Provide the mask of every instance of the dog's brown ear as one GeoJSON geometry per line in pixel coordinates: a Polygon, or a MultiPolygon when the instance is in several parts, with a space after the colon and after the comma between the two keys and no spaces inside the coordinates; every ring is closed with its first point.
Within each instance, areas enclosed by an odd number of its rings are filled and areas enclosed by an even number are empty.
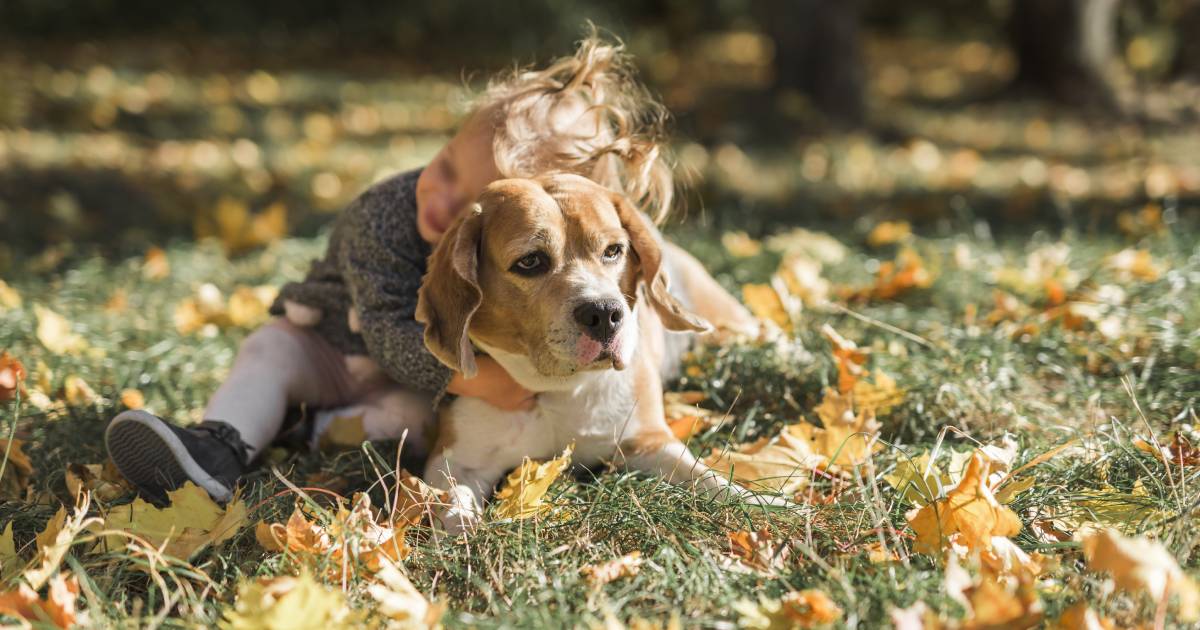
{"type": "Polygon", "coordinates": [[[629,235],[631,248],[637,258],[647,300],[659,315],[663,324],[668,330],[677,331],[707,332],[713,328],[709,323],[695,314],[689,312],[669,293],[666,274],[662,270],[662,252],[654,230],[641,212],[624,196],[614,193],[613,202],[624,228],[629,235]]]}
{"type": "Polygon", "coordinates": [[[482,293],[478,281],[478,262],[483,218],[481,208],[477,203],[452,224],[430,256],[428,269],[419,291],[415,319],[425,325],[424,340],[429,351],[444,364],[470,378],[478,372],[468,332],[471,320],[481,303],[482,293]]]}

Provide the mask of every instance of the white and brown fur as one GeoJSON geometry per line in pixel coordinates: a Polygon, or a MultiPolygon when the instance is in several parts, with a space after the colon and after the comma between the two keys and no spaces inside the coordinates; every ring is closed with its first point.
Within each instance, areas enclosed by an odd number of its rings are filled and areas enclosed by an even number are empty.
{"type": "Polygon", "coordinates": [[[679,361],[668,349],[667,332],[707,333],[714,328],[748,330],[756,326],[752,317],[708,275],[693,257],[661,241],[651,223],[623,197],[580,176],[552,175],[536,179],[502,180],[489,185],[474,208],[456,221],[434,252],[418,298],[417,319],[426,325],[425,345],[445,364],[469,377],[474,374],[477,349],[497,360],[519,384],[537,394],[533,410],[503,411],[475,398],[459,397],[441,408],[438,433],[424,476],[432,485],[453,490],[451,505],[440,517],[447,530],[458,531],[477,523],[483,502],[506,471],[520,464],[523,458],[552,458],[574,443],[574,464],[589,466],[606,461],[676,482],[692,481],[707,491],[733,492],[760,503],[780,503],[773,498],[756,496],[730,483],[701,462],[671,433],[664,418],[661,374],[679,361]],[[573,314],[581,305],[600,303],[612,310],[619,301],[620,321],[612,337],[601,344],[573,314]],[[700,315],[691,313],[668,291],[664,261],[665,250],[684,286],[681,293],[700,315]],[[516,261],[539,251],[546,263],[544,272],[529,277],[517,272],[516,261]],[[605,257],[616,245],[622,255],[605,257]]]}

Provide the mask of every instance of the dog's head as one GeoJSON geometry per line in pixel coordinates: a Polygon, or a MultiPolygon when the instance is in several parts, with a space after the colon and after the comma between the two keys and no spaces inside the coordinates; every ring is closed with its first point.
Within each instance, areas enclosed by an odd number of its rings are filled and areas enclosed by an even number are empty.
{"type": "Polygon", "coordinates": [[[623,369],[631,360],[639,339],[635,313],[641,283],[646,302],[654,309],[667,329],[679,331],[707,331],[708,323],[685,311],[667,290],[659,244],[650,224],[627,199],[585,178],[573,175],[553,175],[535,179],[510,179],[494,182],[483,191],[477,205],[460,216],[444,235],[432,255],[420,292],[415,319],[425,324],[425,342],[430,351],[446,365],[471,377],[476,371],[472,338],[485,347],[527,358],[533,369],[543,377],[566,377],[584,370],[623,369]]]}

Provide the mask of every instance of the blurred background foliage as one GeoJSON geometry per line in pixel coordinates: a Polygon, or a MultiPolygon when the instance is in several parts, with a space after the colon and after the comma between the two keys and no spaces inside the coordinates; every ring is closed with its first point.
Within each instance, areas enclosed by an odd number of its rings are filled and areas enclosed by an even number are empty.
{"type": "Polygon", "coordinates": [[[1200,191],[1200,0],[797,0],[792,2],[735,0],[570,1],[329,3],[304,0],[175,4],[139,0],[4,0],[0,9],[0,272],[51,270],[80,255],[133,255],[172,238],[218,237],[233,254],[290,234],[315,234],[350,197],[383,175],[424,164],[453,129],[471,92],[493,71],[567,53],[589,20],[627,41],[647,81],[676,115],[676,155],[690,192],[681,216],[759,235],[778,223],[869,224],[894,217],[932,226],[987,220],[995,230],[1046,223],[1103,231],[1144,208],[1169,222],[1194,211],[1200,191]]]}

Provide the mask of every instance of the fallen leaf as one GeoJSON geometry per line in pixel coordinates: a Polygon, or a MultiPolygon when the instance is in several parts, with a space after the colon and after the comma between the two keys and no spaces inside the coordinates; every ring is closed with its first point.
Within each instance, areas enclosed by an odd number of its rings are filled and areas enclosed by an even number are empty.
{"type": "Polygon", "coordinates": [[[65,507],[61,507],[42,532],[36,536],[37,553],[31,565],[24,573],[24,580],[34,589],[40,589],[53,575],[57,574],[64,557],[78,535],[90,526],[99,522],[97,518],[89,518],[87,514],[91,498],[88,493],[84,493],[77,498],[77,503],[72,514],[68,515],[65,507]]]}
{"type": "Polygon", "coordinates": [[[22,305],[23,301],[18,291],[0,279],[0,307],[4,307],[0,311],[1,313],[9,309],[19,309],[22,305]]]}
{"type": "Polygon", "coordinates": [[[1118,588],[1134,594],[1146,593],[1157,603],[1173,595],[1178,597],[1180,618],[1191,623],[1200,619],[1200,589],[1194,581],[1182,571],[1172,555],[1162,544],[1145,538],[1129,538],[1112,529],[1103,529],[1082,537],[1083,552],[1090,570],[1109,573],[1118,588]]]}
{"type": "Polygon", "coordinates": [[[896,490],[909,502],[917,506],[924,506],[941,496],[943,487],[948,485],[945,474],[932,462],[928,452],[913,457],[899,460],[891,473],[884,475],[884,480],[896,490]]]}
{"type": "Polygon", "coordinates": [[[17,439],[10,441],[6,439],[0,439],[0,459],[6,456],[7,460],[0,470],[0,498],[15,501],[23,501],[34,471],[31,460],[23,451],[24,441],[17,439]]]}
{"type": "Polygon", "coordinates": [[[632,552],[605,562],[585,566],[581,570],[593,587],[599,587],[624,577],[631,577],[638,574],[643,562],[640,551],[632,552]]]}
{"type": "Polygon", "coordinates": [[[120,392],[119,400],[124,407],[128,409],[142,409],[145,405],[145,398],[143,394],[139,389],[127,388],[120,392]]]}
{"type": "Polygon", "coordinates": [[[170,274],[170,266],[169,261],[164,250],[158,247],[151,247],[144,256],[142,268],[142,274],[144,278],[152,280],[161,280],[167,278],[170,274]]]}
{"type": "Polygon", "coordinates": [[[82,336],[71,331],[71,323],[62,316],[45,307],[35,304],[34,309],[37,320],[36,336],[47,349],[56,354],[76,354],[88,348],[88,344],[82,336]]]}
{"type": "MultiPolygon", "coordinates": [[[[168,555],[185,560],[190,558],[210,544],[218,544],[234,536],[245,522],[247,508],[244,502],[235,497],[223,509],[213,501],[205,490],[188,481],[182,488],[168,492],[168,507],[158,508],[139,497],[129,504],[111,508],[104,516],[104,529],[123,530],[147,541],[168,555]]],[[[105,537],[109,550],[125,549],[128,541],[126,537],[113,534],[105,537]]]]}
{"type": "Polygon", "coordinates": [[[1152,454],[1165,464],[1180,466],[1195,466],[1200,465],[1200,448],[1193,445],[1189,439],[1180,432],[1176,432],[1172,437],[1171,442],[1165,445],[1161,444],[1156,445],[1150,441],[1140,438],[1134,439],[1134,445],[1140,450],[1152,454]]]}
{"type": "Polygon", "coordinates": [[[13,525],[14,521],[10,520],[0,535],[0,582],[7,583],[10,578],[18,573],[24,563],[17,553],[13,536],[13,525]]]}
{"type": "Polygon", "coordinates": [[[1086,602],[1081,601],[1068,608],[1056,619],[1049,623],[1048,630],[1115,630],[1115,625],[1110,621],[1102,617],[1089,607],[1086,602]]]}
{"type": "Polygon", "coordinates": [[[757,531],[748,531],[742,530],[727,533],[728,549],[728,555],[737,562],[735,568],[739,567],[772,575],[783,569],[784,565],[790,554],[787,546],[781,543],[766,529],[761,529],[757,531]]]}
{"type": "Polygon", "coordinates": [[[65,474],[65,483],[71,496],[78,497],[84,491],[90,492],[92,496],[101,501],[108,502],[125,496],[135,489],[123,478],[112,463],[102,464],[68,464],[65,474]]]}
{"type": "Polygon", "coordinates": [[[59,573],[49,580],[48,592],[45,599],[40,598],[35,590],[23,582],[14,589],[0,594],[0,612],[33,623],[44,624],[48,622],[55,628],[70,628],[83,621],[76,610],[76,600],[80,591],[77,579],[68,573],[59,573]]]}
{"type": "Polygon", "coordinates": [[[1163,220],[1161,207],[1154,203],[1149,203],[1136,212],[1130,211],[1121,211],[1117,217],[1117,226],[1122,233],[1131,238],[1141,238],[1154,234],[1159,234],[1166,231],[1166,226],[1163,220]]]}
{"type": "Polygon", "coordinates": [[[723,476],[732,475],[733,479],[748,487],[768,490],[784,494],[793,494],[807,485],[812,471],[825,463],[825,458],[814,452],[807,435],[796,430],[802,425],[810,427],[806,422],[785,427],[775,438],[763,438],[734,450],[714,449],[704,462],[723,476]]]}
{"type": "Polygon", "coordinates": [[[852,395],[843,395],[832,389],[827,388],[822,399],[815,412],[822,425],[819,430],[806,423],[794,426],[812,442],[814,452],[825,457],[831,466],[853,466],[865,463],[881,446],[878,442],[879,424],[870,410],[854,411],[852,395]]]}
{"type": "Polygon", "coordinates": [[[822,276],[822,264],[802,254],[788,254],[783,259],[775,275],[782,283],[789,295],[797,299],[804,305],[813,306],[822,305],[828,302],[831,286],[830,282],[822,276]]]}
{"type": "Polygon", "coordinates": [[[847,249],[840,241],[826,233],[809,231],[803,228],[794,228],[789,231],[774,235],[766,239],[766,245],[769,250],[786,255],[800,254],[810,259],[826,264],[837,264],[844,260],[847,254],[847,249]]]}
{"type": "Polygon", "coordinates": [[[898,387],[895,380],[881,371],[875,371],[872,381],[861,379],[854,383],[852,390],[854,406],[861,411],[873,413],[877,415],[889,413],[892,409],[903,402],[907,395],[906,390],[898,387]]]}
{"type": "Polygon", "coordinates": [[[68,375],[63,382],[63,396],[69,405],[74,406],[80,406],[91,405],[101,401],[101,397],[78,375],[68,375]]]}
{"type": "Polygon", "coordinates": [[[909,512],[905,517],[916,534],[914,551],[936,555],[948,547],[951,537],[971,551],[991,550],[993,536],[1007,537],[1015,535],[1021,530],[1021,522],[1014,512],[997,501],[987,483],[991,460],[978,450],[973,456],[961,480],[943,498],[909,512]]]}
{"type": "Polygon", "coordinates": [[[231,324],[238,327],[249,328],[255,327],[263,323],[270,317],[268,310],[275,299],[277,294],[277,288],[270,286],[260,286],[254,287],[238,286],[228,300],[228,317],[231,324]]]}
{"type": "Polygon", "coordinates": [[[850,392],[865,371],[864,366],[868,357],[869,351],[865,349],[859,349],[855,342],[845,339],[830,324],[825,324],[820,331],[828,339],[832,347],[832,353],[838,369],[838,390],[844,394],[850,392]]]}
{"type": "Polygon", "coordinates": [[[787,327],[791,325],[791,318],[783,297],[775,287],[765,284],[747,284],[742,286],[743,301],[754,316],[760,319],[773,322],[782,327],[787,327]]]}
{"type": "Polygon", "coordinates": [[[873,286],[850,290],[842,292],[847,299],[863,301],[876,300],[882,301],[893,300],[916,289],[924,289],[932,285],[933,280],[932,276],[925,267],[923,259],[914,250],[904,249],[898,255],[895,261],[884,261],[879,266],[873,286]]]}
{"type": "Polygon", "coordinates": [[[246,582],[239,586],[236,604],[225,612],[219,627],[229,630],[322,630],[353,627],[361,621],[361,615],[351,610],[344,596],[340,591],[329,589],[316,582],[305,568],[297,577],[286,576],[246,582]]]}
{"type": "Polygon", "coordinates": [[[907,221],[885,221],[877,224],[869,233],[867,237],[867,244],[876,248],[908,240],[912,237],[912,231],[911,224],[907,221]]]}
{"type": "Polygon", "coordinates": [[[967,590],[966,595],[970,603],[968,616],[959,626],[961,630],[1022,630],[1039,626],[1043,617],[1043,609],[1035,588],[1031,582],[1022,580],[1014,588],[998,580],[985,576],[978,584],[967,590]]]}
{"type": "Polygon", "coordinates": [[[360,448],[364,442],[368,440],[365,428],[363,423],[364,413],[354,415],[336,416],[332,418],[321,433],[318,441],[320,450],[334,451],[360,448]]]}
{"type": "Polygon", "coordinates": [[[441,618],[445,611],[445,605],[432,603],[420,593],[394,562],[386,562],[374,576],[375,581],[366,589],[375,602],[372,610],[390,620],[386,628],[390,630],[417,630],[439,628],[441,618]]]}
{"type": "Polygon", "coordinates": [[[542,501],[551,484],[569,467],[573,448],[569,446],[560,457],[538,464],[526,458],[519,467],[509,474],[503,486],[495,495],[496,501],[494,512],[497,518],[525,519],[538,516],[548,511],[552,507],[542,501]]]}
{"type": "Polygon", "coordinates": [[[26,398],[27,394],[24,384],[27,374],[24,365],[5,350],[0,355],[0,403],[13,400],[19,392],[22,399],[26,398]]]}
{"type": "Polygon", "coordinates": [[[736,601],[732,606],[733,610],[741,615],[739,626],[746,628],[764,629],[803,628],[816,628],[831,624],[842,618],[843,612],[823,591],[812,589],[800,591],[793,591],[776,600],[760,597],[758,602],[743,600],[736,601]]]}
{"type": "MultiPolygon", "coordinates": [[[[674,436],[678,439],[685,441],[702,431],[712,426],[716,421],[717,413],[711,410],[698,407],[694,403],[704,399],[703,392],[665,392],[663,402],[665,419],[674,436]]],[[[729,423],[735,422],[734,418],[722,416],[729,423]]]]}
{"type": "Polygon", "coordinates": [[[1138,249],[1126,249],[1109,257],[1106,261],[1107,268],[1115,272],[1120,280],[1127,281],[1136,280],[1150,282],[1157,280],[1163,272],[1162,265],[1154,260],[1149,251],[1138,249]]]}
{"type": "Polygon", "coordinates": [[[419,478],[401,468],[391,519],[393,523],[408,525],[415,525],[432,518],[435,509],[439,506],[448,504],[448,495],[446,491],[434,488],[419,478]]]}
{"type": "Polygon", "coordinates": [[[752,238],[745,231],[725,232],[721,237],[721,241],[726,250],[733,256],[737,258],[745,258],[757,256],[762,250],[762,243],[752,238]]]}
{"type": "Polygon", "coordinates": [[[935,613],[931,611],[925,602],[918,600],[906,608],[890,608],[889,617],[893,625],[893,630],[940,630],[942,626],[935,613]]]}

